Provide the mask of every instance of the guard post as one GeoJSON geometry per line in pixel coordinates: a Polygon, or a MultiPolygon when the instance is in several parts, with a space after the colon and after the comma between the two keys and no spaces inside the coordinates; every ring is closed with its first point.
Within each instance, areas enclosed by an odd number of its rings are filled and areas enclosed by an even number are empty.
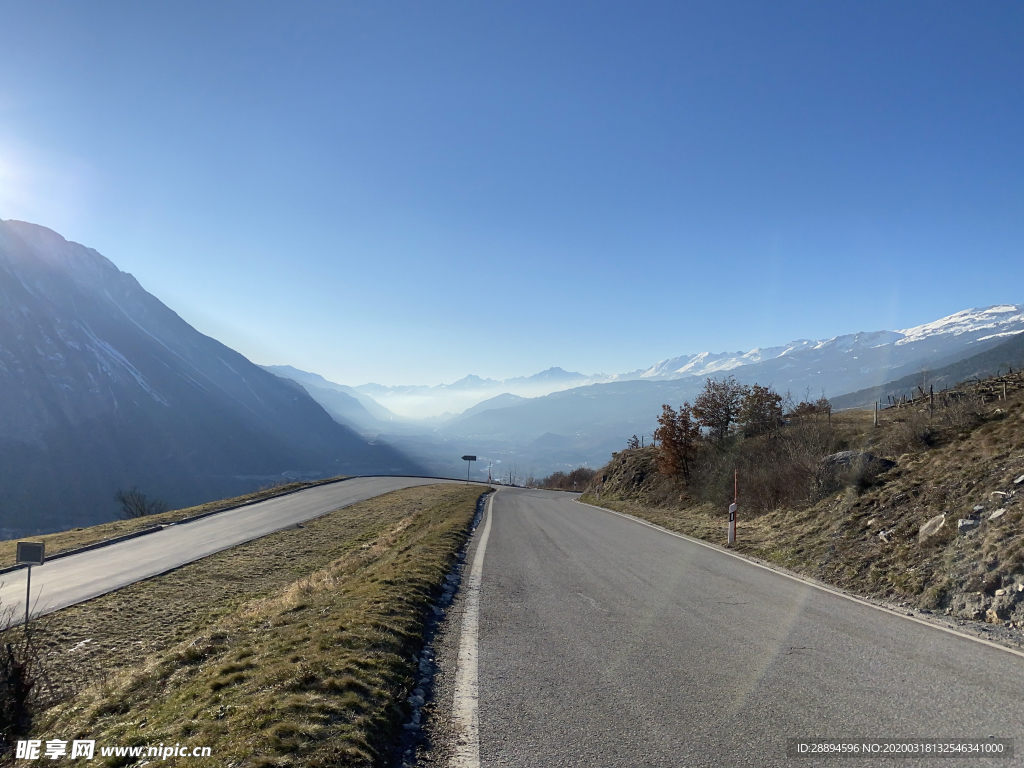
{"type": "Polygon", "coordinates": [[[27,578],[25,612],[25,628],[27,633],[29,624],[30,612],[31,570],[33,565],[43,565],[45,558],[45,542],[19,541],[16,550],[16,563],[27,565],[27,578]]]}
{"type": "Polygon", "coordinates": [[[734,501],[729,508],[729,517],[727,539],[728,544],[734,544],[736,541],[736,521],[738,505],[738,469],[734,469],[734,501]]]}

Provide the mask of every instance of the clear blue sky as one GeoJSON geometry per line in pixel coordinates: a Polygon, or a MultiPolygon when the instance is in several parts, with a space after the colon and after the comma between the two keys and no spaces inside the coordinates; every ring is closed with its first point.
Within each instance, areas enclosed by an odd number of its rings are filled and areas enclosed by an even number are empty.
{"type": "Polygon", "coordinates": [[[573,3],[190,3],[176,2],[2,2],[0,8],[0,217],[39,222],[102,252],[198,328],[262,363],[293,364],[347,383],[438,383],[472,372],[492,378],[528,374],[553,365],[589,372],[621,372],[686,352],[746,349],[810,337],[919,324],[966,307],[1024,300],[1024,5],[1019,2],[573,3]]]}

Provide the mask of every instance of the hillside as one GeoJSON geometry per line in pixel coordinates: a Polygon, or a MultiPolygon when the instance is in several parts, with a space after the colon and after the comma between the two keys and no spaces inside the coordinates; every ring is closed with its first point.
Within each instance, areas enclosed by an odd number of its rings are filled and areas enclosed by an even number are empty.
{"type": "Polygon", "coordinates": [[[95,250],[68,241],[45,227],[14,221],[0,222],[0,539],[107,521],[115,516],[114,491],[131,485],[178,508],[217,498],[241,494],[279,480],[368,473],[415,473],[414,464],[389,446],[370,444],[334,420],[303,390],[257,367],[240,354],[198,332],[95,250]]]}
{"type": "MultiPolygon", "coordinates": [[[[750,470],[740,472],[740,511],[737,550],[864,595],[910,606],[922,611],[939,613],[959,622],[979,621],[1000,625],[1014,643],[1024,639],[1024,531],[1024,376],[1014,374],[976,389],[990,393],[986,403],[968,387],[963,398],[952,404],[883,410],[879,428],[872,427],[870,413],[834,414],[831,426],[819,422],[819,430],[832,430],[835,440],[828,450],[851,449],[890,459],[896,466],[824,486],[819,482],[826,464],[810,465],[812,482],[806,495],[779,503],[757,498],[750,470]],[[991,401],[1007,383],[1008,400],[991,401]]],[[[601,471],[585,497],[588,501],[635,514],[671,529],[724,544],[731,487],[719,489],[717,501],[657,472],[655,449],[621,452],[601,471]]],[[[798,466],[780,461],[776,474],[793,479],[798,466]]]]}
{"type": "Polygon", "coordinates": [[[993,348],[946,366],[931,370],[926,369],[877,387],[869,388],[831,399],[836,410],[861,407],[870,407],[875,401],[888,402],[889,397],[893,400],[913,396],[919,387],[926,390],[931,387],[938,391],[952,387],[963,381],[986,378],[1010,370],[1024,370],[1024,334],[1017,334],[993,348]]]}

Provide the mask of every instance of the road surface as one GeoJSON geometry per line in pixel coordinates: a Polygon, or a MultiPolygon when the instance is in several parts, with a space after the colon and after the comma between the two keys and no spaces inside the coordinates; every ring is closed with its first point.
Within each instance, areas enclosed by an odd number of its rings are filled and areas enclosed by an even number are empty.
{"type": "MultiPolygon", "coordinates": [[[[392,477],[365,477],[323,485],[216,514],[193,522],[169,526],[158,532],[32,567],[31,582],[31,615],[43,615],[112,591],[135,582],[167,571],[225,549],[311,519],[340,508],[398,489],[450,481],[427,478],[392,477]]],[[[0,606],[12,611],[16,621],[23,621],[26,590],[26,573],[25,569],[0,575],[0,606]]]]}
{"type": "MultiPolygon", "coordinates": [[[[454,721],[431,723],[423,765],[688,767],[709,766],[1020,765],[1022,759],[803,759],[787,757],[787,738],[1013,738],[1024,751],[1024,658],[839,596],[627,518],[580,504],[565,494],[505,488],[494,496],[478,594],[477,692],[449,712],[454,721]],[[478,764],[472,749],[453,757],[466,708],[478,707],[478,764]]],[[[461,640],[439,640],[438,722],[459,687],[469,654],[461,626],[468,626],[468,565],[449,631],[461,640]]],[[[484,520],[467,563],[477,558],[484,520]]]]}

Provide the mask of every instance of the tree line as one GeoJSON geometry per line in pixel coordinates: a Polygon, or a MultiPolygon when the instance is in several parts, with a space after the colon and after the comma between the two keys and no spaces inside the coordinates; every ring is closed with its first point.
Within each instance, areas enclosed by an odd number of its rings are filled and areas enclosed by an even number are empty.
{"type": "Polygon", "coordinates": [[[811,495],[815,464],[824,455],[840,447],[841,439],[831,428],[831,405],[825,396],[813,401],[807,393],[798,403],[790,393],[781,394],[769,386],[742,384],[732,376],[719,379],[707,379],[704,388],[691,402],[687,401],[677,408],[664,404],[653,435],[658,473],[678,481],[699,497],[710,500],[730,494],[733,469],[740,469],[742,481],[756,499],[747,499],[764,508],[811,495]]]}

